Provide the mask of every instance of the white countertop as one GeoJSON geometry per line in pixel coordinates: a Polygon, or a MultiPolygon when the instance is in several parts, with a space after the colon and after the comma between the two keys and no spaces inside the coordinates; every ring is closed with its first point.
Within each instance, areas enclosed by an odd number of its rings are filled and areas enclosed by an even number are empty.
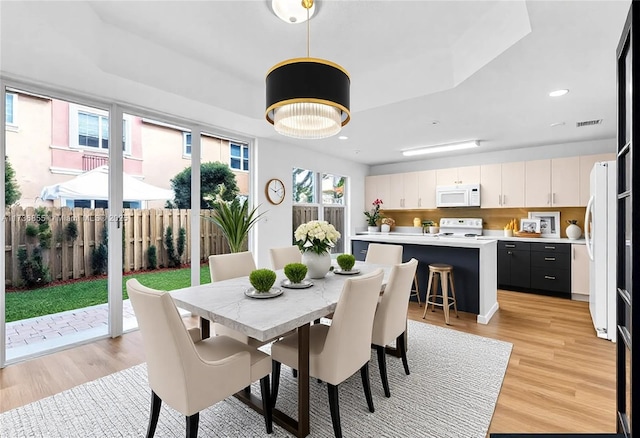
{"type": "Polygon", "coordinates": [[[369,233],[365,234],[361,234],[351,237],[351,240],[356,240],[374,242],[399,243],[438,246],[444,246],[466,248],[480,248],[494,243],[499,239],[495,238],[482,239],[474,238],[463,238],[437,237],[433,235],[425,235],[414,233],[369,233]]]}

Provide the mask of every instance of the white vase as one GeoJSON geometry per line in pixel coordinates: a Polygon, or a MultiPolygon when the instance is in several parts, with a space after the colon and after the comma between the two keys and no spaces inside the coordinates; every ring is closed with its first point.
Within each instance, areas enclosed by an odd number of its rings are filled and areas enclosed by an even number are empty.
{"type": "Polygon", "coordinates": [[[368,232],[378,232],[380,231],[380,227],[376,226],[368,226],[368,232]]]}
{"type": "Polygon", "coordinates": [[[578,225],[574,224],[570,224],[566,229],[566,234],[569,239],[574,240],[578,239],[580,238],[582,234],[582,230],[581,229],[578,225]]]}
{"type": "Polygon", "coordinates": [[[382,224],[381,227],[381,232],[385,233],[389,233],[390,231],[390,225],[386,224],[382,224]]]}
{"type": "Polygon", "coordinates": [[[331,265],[331,257],[329,253],[325,252],[321,254],[316,254],[315,252],[307,251],[302,254],[302,263],[307,266],[307,275],[309,278],[316,279],[323,278],[329,272],[331,265]]]}

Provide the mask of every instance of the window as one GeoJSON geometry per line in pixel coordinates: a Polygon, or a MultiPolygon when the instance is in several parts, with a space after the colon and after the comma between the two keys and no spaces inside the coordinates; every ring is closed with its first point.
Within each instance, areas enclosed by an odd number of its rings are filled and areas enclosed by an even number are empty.
{"type": "MultiPolygon", "coordinates": [[[[108,209],[108,200],[78,199],[66,199],[64,203],[65,206],[71,208],[86,208],[95,209],[99,208],[108,209]]],[[[137,209],[141,209],[141,201],[123,201],[123,208],[137,209]]]]}
{"type": "Polygon", "coordinates": [[[293,186],[293,203],[315,203],[315,174],[310,170],[298,168],[293,168],[293,186]]]}
{"type": "Polygon", "coordinates": [[[5,112],[5,121],[7,125],[16,125],[15,116],[15,104],[17,100],[17,94],[6,93],[5,96],[6,105],[5,112]]]}
{"type": "Polygon", "coordinates": [[[322,174],[322,203],[326,205],[344,205],[344,191],[345,177],[328,174],[322,174]]]}
{"type": "Polygon", "coordinates": [[[191,140],[192,142],[191,133],[189,132],[183,132],[183,155],[186,156],[190,156],[191,154],[191,140]]]}
{"type": "MultiPolygon", "coordinates": [[[[72,139],[70,146],[95,149],[106,152],[109,147],[109,120],[108,113],[97,108],[83,107],[71,104],[70,107],[70,139],[72,139]]],[[[122,126],[123,130],[122,143],[123,151],[129,153],[129,134],[128,129],[129,125],[127,120],[123,119],[122,126]]]]}
{"type": "Polygon", "coordinates": [[[248,145],[234,143],[230,143],[230,168],[236,170],[249,171],[249,150],[248,145]]]}

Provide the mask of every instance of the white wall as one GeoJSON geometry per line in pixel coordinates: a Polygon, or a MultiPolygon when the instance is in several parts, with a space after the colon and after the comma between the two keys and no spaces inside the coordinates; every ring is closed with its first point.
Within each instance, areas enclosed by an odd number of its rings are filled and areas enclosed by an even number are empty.
{"type": "Polygon", "coordinates": [[[481,153],[461,153],[455,156],[439,158],[416,159],[409,162],[372,166],[370,175],[379,175],[414,171],[438,169],[465,166],[501,163],[506,162],[522,161],[607,153],[616,153],[616,141],[614,137],[610,139],[596,140],[580,142],[547,145],[527,148],[481,153]]]}
{"type": "MultiPolygon", "coordinates": [[[[269,248],[289,245],[292,237],[292,169],[296,167],[348,177],[346,198],[347,205],[352,206],[352,213],[357,219],[364,204],[364,177],[368,174],[369,168],[365,165],[317,153],[288,144],[267,139],[259,139],[255,153],[257,168],[253,187],[257,204],[262,204],[261,210],[269,210],[264,218],[258,223],[256,231],[257,249],[256,263],[260,267],[270,267],[269,248]],[[287,192],[285,199],[280,205],[274,206],[267,201],[264,190],[266,182],[272,178],[278,178],[284,182],[287,192]]],[[[353,222],[347,213],[346,223],[349,228],[349,234],[355,234],[353,222]]]]}

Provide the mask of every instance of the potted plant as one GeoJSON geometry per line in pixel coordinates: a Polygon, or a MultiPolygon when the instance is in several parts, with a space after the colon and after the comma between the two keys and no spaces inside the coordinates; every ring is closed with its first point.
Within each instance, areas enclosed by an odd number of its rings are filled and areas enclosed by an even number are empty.
{"type": "Polygon", "coordinates": [[[381,219],[381,231],[384,232],[388,233],[395,224],[395,220],[389,217],[385,217],[381,219]]]}
{"type": "Polygon", "coordinates": [[[249,210],[248,200],[242,200],[237,197],[230,201],[226,201],[222,198],[225,188],[222,183],[220,190],[216,197],[214,205],[214,210],[211,217],[203,217],[214,222],[220,228],[228,243],[232,253],[240,252],[244,250],[244,246],[250,230],[255,224],[266,212],[257,213],[259,206],[249,210]]]}
{"type": "Polygon", "coordinates": [[[284,274],[289,280],[292,284],[297,284],[301,283],[304,279],[306,275],[308,270],[307,266],[301,263],[290,263],[284,266],[284,274]]]}
{"type": "Polygon", "coordinates": [[[372,203],[373,207],[369,211],[365,211],[364,213],[367,219],[368,231],[372,232],[373,231],[378,231],[378,222],[383,218],[380,211],[380,207],[383,203],[383,200],[377,199],[372,203]]]}
{"type": "Polygon", "coordinates": [[[323,278],[329,271],[331,267],[331,260],[329,252],[340,237],[340,233],[336,230],[334,226],[325,221],[319,221],[315,220],[300,225],[294,233],[295,243],[299,248],[302,253],[302,263],[306,265],[308,269],[308,274],[310,278],[323,278]]]}
{"type": "Polygon", "coordinates": [[[257,269],[252,271],[249,278],[251,284],[257,292],[262,293],[266,293],[270,291],[276,279],[276,273],[269,269],[257,269]]]}
{"type": "Polygon", "coordinates": [[[355,263],[355,258],[356,257],[351,254],[340,254],[336,259],[336,260],[342,271],[351,271],[355,263]]]}

